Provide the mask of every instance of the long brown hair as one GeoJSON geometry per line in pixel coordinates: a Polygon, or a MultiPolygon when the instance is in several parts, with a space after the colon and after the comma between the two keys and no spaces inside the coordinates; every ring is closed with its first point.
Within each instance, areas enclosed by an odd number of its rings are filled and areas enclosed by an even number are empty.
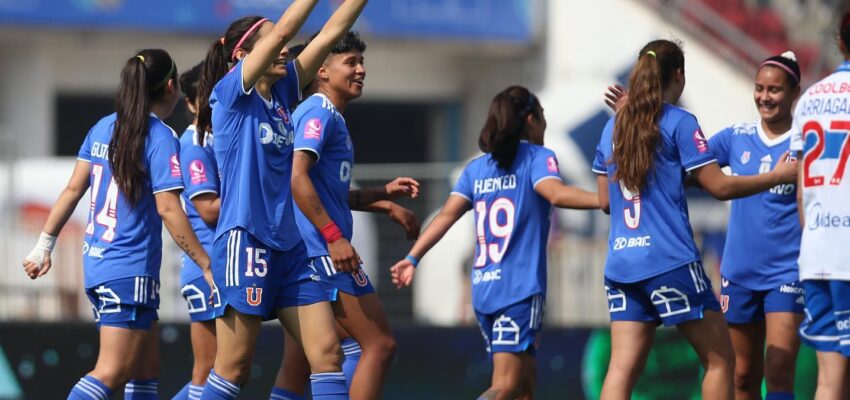
{"type": "MultiPolygon", "coordinates": [[[[228,28],[225,35],[212,43],[202,64],[201,75],[197,88],[198,104],[198,117],[197,132],[212,132],[212,112],[209,102],[214,86],[230,71],[230,63],[234,63],[238,60],[233,59],[234,50],[238,43],[253,26],[265,18],[258,16],[247,16],[234,21],[228,28]]],[[[238,47],[250,51],[258,39],[257,33],[259,29],[255,28],[238,47]]],[[[199,144],[203,146],[203,135],[199,135],[199,144]]]]}
{"type": "Polygon", "coordinates": [[[617,166],[614,179],[619,180],[628,190],[636,192],[646,187],[648,174],[652,170],[660,136],[658,124],[663,108],[663,93],[678,70],[684,71],[684,56],[679,44],[668,40],[655,40],[644,46],[641,50],[636,64],[630,75],[628,100],[617,113],[615,120],[613,162],[617,166]]]}
{"type": "Polygon", "coordinates": [[[149,119],[151,104],[162,98],[165,94],[168,82],[172,79],[176,82],[179,77],[176,66],[168,53],[160,49],[148,49],[140,51],[126,62],[121,74],[121,80],[115,103],[117,115],[114,132],[109,144],[109,159],[114,181],[127,200],[131,205],[136,204],[142,196],[145,183],[149,179],[145,160],[144,151],[149,132],[149,119]]]}
{"type": "Polygon", "coordinates": [[[530,114],[539,119],[542,114],[542,109],[538,100],[527,88],[520,86],[511,86],[496,95],[491,102],[487,118],[484,126],[481,131],[479,139],[479,147],[482,151],[491,155],[501,169],[509,169],[513,163],[519,146],[520,140],[527,137],[527,128],[526,118],[530,114]]]}

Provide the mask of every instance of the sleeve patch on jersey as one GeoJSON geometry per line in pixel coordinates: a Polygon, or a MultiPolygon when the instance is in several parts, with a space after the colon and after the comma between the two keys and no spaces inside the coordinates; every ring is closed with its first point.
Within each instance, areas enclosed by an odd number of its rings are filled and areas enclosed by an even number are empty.
{"type": "Polygon", "coordinates": [[[708,144],[704,134],[701,129],[697,129],[693,134],[693,138],[696,146],[699,153],[704,153],[708,151],[708,144]]]}
{"type": "Polygon", "coordinates": [[[190,177],[192,185],[198,185],[208,182],[204,165],[201,161],[197,160],[193,160],[190,164],[190,177]]]}
{"type": "Polygon", "coordinates": [[[557,161],[554,157],[551,156],[547,158],[547,167],[549,172],[558,173],[559,169],[557,161]]]}
{"type": "Polygon", "coordinates": [[[313,118],[308,120],[305,126],[304,133],[304,138],[307,139],[321,140],[322,124],[319,118],[313,118]]]}
{"type": "Polygon", "coordinates": [[[171,170],[171,177],[180,177],[182,176],[181,169],[178,157],[176,154],[172,154],[170,158],[171,170]]]}

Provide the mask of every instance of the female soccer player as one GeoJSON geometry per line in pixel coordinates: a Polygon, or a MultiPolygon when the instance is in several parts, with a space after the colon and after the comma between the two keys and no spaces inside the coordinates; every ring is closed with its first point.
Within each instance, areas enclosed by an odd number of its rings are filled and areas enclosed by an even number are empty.
{"type": "Polygon", "coordinates": [[[818,382],[816,400],[845,399],[850,389],[848,373],[848,358],[850,354],[850,258],[847,247],[850,242],[850,183],[843,180],[850,152],[850,109],[847,104],[850,86],[850,11],[844,14],[839,27],[838,43],[845,60],[834,73],[810,87],[800,99],[794,113],[794,136],[791,150],[802,151],[801,169],[798,184],[798,196],[803,229],[799,260],[800,276],[805,292],[806,317],[800,330],[803,342],[816,350],[818,365],[818,382]]]}
{"type": "MultiPolygon", "coordinates": [[[[735,354],[735,396],[737,400],[761,399],[762,377],[767,383],[767,400],[788,400],[794,398],[793,389],[796,358],[800,343],[797,330],[802,320],[803,296],[797,265],[801,230],[797,220],[796,184],[783,184],[751,196],[733,200],[721,266],[721,306],[728,325],[735,354]]],[[[792,52],[766,59],[760,64],[754,83],[754,98],[760,117],[759,121],[734,125],[719,132],[709,140],[709,148],[720,166],[729,166],[733,175],[747,176],[767,173],[775,166],[788,148],[791,134],[793,105],[800,93],[800,68],[792,52]]]]}
{"type": "MultiPolygon", "coordinates": [[[[745,198],[733,200],[722,264],[721,307],[728,325],[735,354],[735,395],[737,400],[761,398],[762,377],[767,380],[767,400],[793,399],[794,375],[799,344],[797,329],[802,319],[802,286],[798,280],[797,258],[799,254],[800,230],[797,219],[796,188],[795,184],[784,184],[745,198]]],[[[793,53],[788,52],[767,59],[759,65],[754,85],[754,99],[761,118],[756,122],[735,124],[709,138],[709,147],[720,166],[729,166],[733,175],[754,175],[768,172],[774,167],[788,147],[791,134],[793,104],[800,93],[800,68],[793,53]]],[[[625,95],[623,87],[611,86],[606,97],[615,111],[625,95]]]]}
{"type": "Polygon", "coordinates": [[[795,179],[796,162],[787,160],[787,153],[779,157],[781,161],[773,171],[753,176],[727,176],[720,169],[694,116],[675,105],[685,87],[684,56],[678,44],[665,40],[656,40],[643,47],[631,75],[628,99],[604,128],[593,167],[598,176],[599,201],[603,211],[618,210],[612,217],[605,273],[611,319],[612,355],[602,391],[601,399],[627,399],[646,361],[657,324],[675,325],[684,333],[698,354],[706,372],[703,382],[703,398],[733,399],[733,375],[734,355],[726,326],[708,280],[702,268],[689,223],[683,183],[687,171],[713,196],[723,199],[747,196],[795,179]]]}
{"type": "MultiPolygon", "coordinates": [[[[335,46],[318,71],[314,83],[317,92],[302,103],[293,115],[296,127],[295,150],[292,179],[293,196],[297,204],[296,219],[307,249],[313,268],[319,272],[335,300],[333,306],[336,319],[341,326],[342,347],[345,355],[343,366],[352,399],[380,399],[383,383],[394,353],[395,342],[381,304],[368,277],[360,267],[361,262],[351,243],[353,224],[351,210],[380,211],[388,214],[403,225],[415,227],[418,235],[418,223],[406,224],[401,218],[414,215],[388,200],[404,196],[417,197],[419,188],[418,182],[409,178],[398,178],[384,187],[373,189],[351,189],[354,149],[343,114],[348,104],[361,96],[366,73],[363,54],[367,46],[356,32],[349,32],[335,46]]],[[[303,372],[306,363],[301,352],[288,340],[281,372],[273,394],[288,398],[303,398],[293,393],[303,394],[298,386],[287,381],[305,382],[303,372]]]]}
{"type": "Polygon", "coordinates": [[[178,155],[178,143],[174,132],[161,121],[171,114],[180,96],[177,69],[169,54],[156,48],[141,51],[127,61],[121,73],[121,81],[116,99],[116,112],[100,120],[89,132],[81,148],[72,177],[49,215],[37,245],[24,261],[25,272],[34,279],[47,273],[51,267],[50,253],[57,236],[83,195],[91,186],[91,202],[83,258],[86,292],[93,305],[100,334],[100,347],[96,367],[74,386],[68,398],[75,400],[105,400],[126,383],[125,398],[155,400],[159,373],[157,317],[161,247],[161,229],[163,222],[177,243],[201,268],[207,283],[211,285],[210,259],[195,235],[181,207],[179,194],[183,187],[178,155]]]}
{"type": "MultiPolygon", "coordinates": [[[[197,89],[202,63],[180,76],[180,86],[185,96],[185,103],[194,120],[180,138],[180,162],[185,190],[181,194],[190,224],[208,254],[212,253],[213,238],[220,208],[218,171],[213,152],[213,138],[210,132],[197,131],[197,89]]],[[[191,322],[190,331],[194,363],[191,380],[172,400],[195,400],[199,399],[209,372],[213,367],[216,352],[215,321],[214,308],[220,304],[219,296],[202,278],[201,269],[187,255],[183,254],[180,284],[182,294],[188,305],[191,322]],[[208,299],[214,300],[209,304],[208,299]]]]}
{"type": "Polygon", "coordinates": [[[319,278],[308,266],[306,251],[295,222],[290,186],[294,134],[289,112],[291,103],[299,98],[303,83],[310,81],[330,50],[348,30],[365,5],[367,0],[351,0],[344,2],[329,20],[317,38],[293,62],[285,63],[284,46],[296,33],[316,4],[317,0],[295,0],[275,25],[261,17],[246,17],[233,22],[223,37],[212,45],[205,60],[204,73],[200,83],[199,131],[206,132],[211,123],[215,131],[214,150],[221,177],[221,206],[214,245],[216,287],[220,291],[221,307],[216,310],[217,353],[214,368],[209,375],[201,399],[234,399],[248,376],[262,319],[276,315],[289,331],[303,346],[312,371],[311,381],[313,397],[317,399],[342,399],[347,397],[347,389],[340,368],[340,345],[333,328],[333,314],[322,286],[312,278],[319,278]]]}
{"type": "Polygon", "coordinates": [[[479,140],[479,146],[486,154],[471,161],[466,167],[441,211],[426,228],[406,257],[391,267],[392,280],[399,287],[411,285],[418,262],[466,211],[474,209],[478,245],[471,278],[473,306],[494,364],[491,386],[481,395],[481,399],[533,399],[536,374],[534,360],[538,346],[546,292],[546,247],[550,225],[551,206],[582,209],[598,209],[598,198],[596,194],[562,184],[555,153],[543,146],[546,121],[538,98],[524,87],[512,86],[499,93],[491,102],[488,116],[479,140]]]}

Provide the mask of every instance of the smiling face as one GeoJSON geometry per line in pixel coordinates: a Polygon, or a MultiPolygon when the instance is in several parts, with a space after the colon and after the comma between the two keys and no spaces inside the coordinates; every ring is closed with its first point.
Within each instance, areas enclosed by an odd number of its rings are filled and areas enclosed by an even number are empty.
{"type": "Polygon", "coordinates": [[[791,118],[791,114],[793,110],[793,104],[800,92],[800,87],[792,82],[787,73],[777,67],[771,66],[764,66],[758,72],[754,84],[754,99],[757,109],[762,120],[768,123],[776,122],[791,118]]]}
{"type": "Polygon", "coordinates": [[[363,53],[357,50],[336,54],[331,54],[319,70],[317,75],[320,81],[320,88],[333,93],[343,99],[349,101],[358,98],[362,95],[366,73],[363,53]]]}

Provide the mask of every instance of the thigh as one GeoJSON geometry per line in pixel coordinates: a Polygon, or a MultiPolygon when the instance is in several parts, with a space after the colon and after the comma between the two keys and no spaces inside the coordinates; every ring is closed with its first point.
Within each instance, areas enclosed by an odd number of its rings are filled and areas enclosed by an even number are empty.
{"type": "Polygon", "coordinates": [[[214,319],[210,321],[194,322],[190,323],[190,331],[193,353],[197,362],[199,359],[208,360],[214,360],[216,352],[216,324],[214,319]]]}
{"type": "Polygon", "coordinates": [[[731,324],[748,324],[761,323],[764,319],[764,314],[765,292],[753,290],[740,285],[733,281],[723,278],[721,280],[721,295],[720,302],[722,311],[727,322],[731,324]]]}
{"type": "Polygon", "coordinates": [[[527,353],[532,356],[536,355],[540,342],[540,334],[544,312],[545,298],[539,294],[527,298],[495,312],[487,314],[476,311],[480,327],[491,354],[502,353],[527,353]]]}
{"type": "Polygon", "coordinates": [[[92,375],[102,380],[117,376],[122,376],[128,379],[132,377],[140,360],[138,356],[142,353],[147,331],[110,326],[101,326],[99,334],[100,346],[96,365],[92,375]]]}
{"type": "Polygon", "coordinates": [[[257,338],[262,325],[262,316],[242,314],[232,308],[227,308],[222,316],[216,319],[216,336],[217,348],[215,365],[218,372],[219,365],[229,368],[250,366],[255,351],[257,338]]]}
{"type": "Polygon", "coordinates": [[[340,291],[338,300],[331,305],[337,321],[344,331],[356,339],[362,346],[373,340],[379,340],[384,337],[392,337],[392,332],[380,301],[376,294],[372,293],[359,296],[354,296],[340,291]]]}
{"type": "MultiPolygon", "coordinates": [[[[721,307],[714,295],[711,284],[700,263],[694,262],[663,274],[648,279],[640,284],[641,288],[654,306],[659,318],[665,326],[675,326],[685,322],[699,320],[709,311],[720,313],[721,307]]],[[[725,321],[723,327],[725,332],[725,321]]],[[[726,335],[728,343],[728,333],[726,335]]]]}
{"type": "Polygon", "coordinates": [[[336,333],[334,317],[329,302],[325,301],[302,306],[282,308],[278,310],[278,318],[292,337],[300,343],[308,360],[314,359],[327,350],[339,346],[339,339],[336,333]]]}
{"type": "Polygon", "coordinates": [[[732,361],[734,357],[731,341],[728,328],[722,314],[717,311],[706,311],[703,318],[679,324],[677,328],[683,333],[694,349],[704,365],[713,357],[720,357],[732,361]]]}
{"type": "Polygon", "coordinates": [[[493,355],[493,367],[492,386],[496,388],[512,388],[515,396],[526,390],[528,383],[524,381],[530,378],[528,369],[529,365],[533,365],[535,361],[534,357],[527,353],[508,353],[502,352],[493,355]]]}
{"type": "Polygon", "coordinates": [[[736,365],[736,370],[740,373],[745,373],[751,378],[757,378],[760,383],[764,368],[765,323],[762,321],[744,324],[736,324],[728,323],[729,334],[735,355],[736,365]]]}
{"type": "Polygon", "coordinates": [[[653,322],[625,321],[611,321],[611,357],[609,363],[609,369],[628,372],[632,372],[642,369],[646,362],[647,357],[651,349],[655,335],[657,325],[653,322]]]}

